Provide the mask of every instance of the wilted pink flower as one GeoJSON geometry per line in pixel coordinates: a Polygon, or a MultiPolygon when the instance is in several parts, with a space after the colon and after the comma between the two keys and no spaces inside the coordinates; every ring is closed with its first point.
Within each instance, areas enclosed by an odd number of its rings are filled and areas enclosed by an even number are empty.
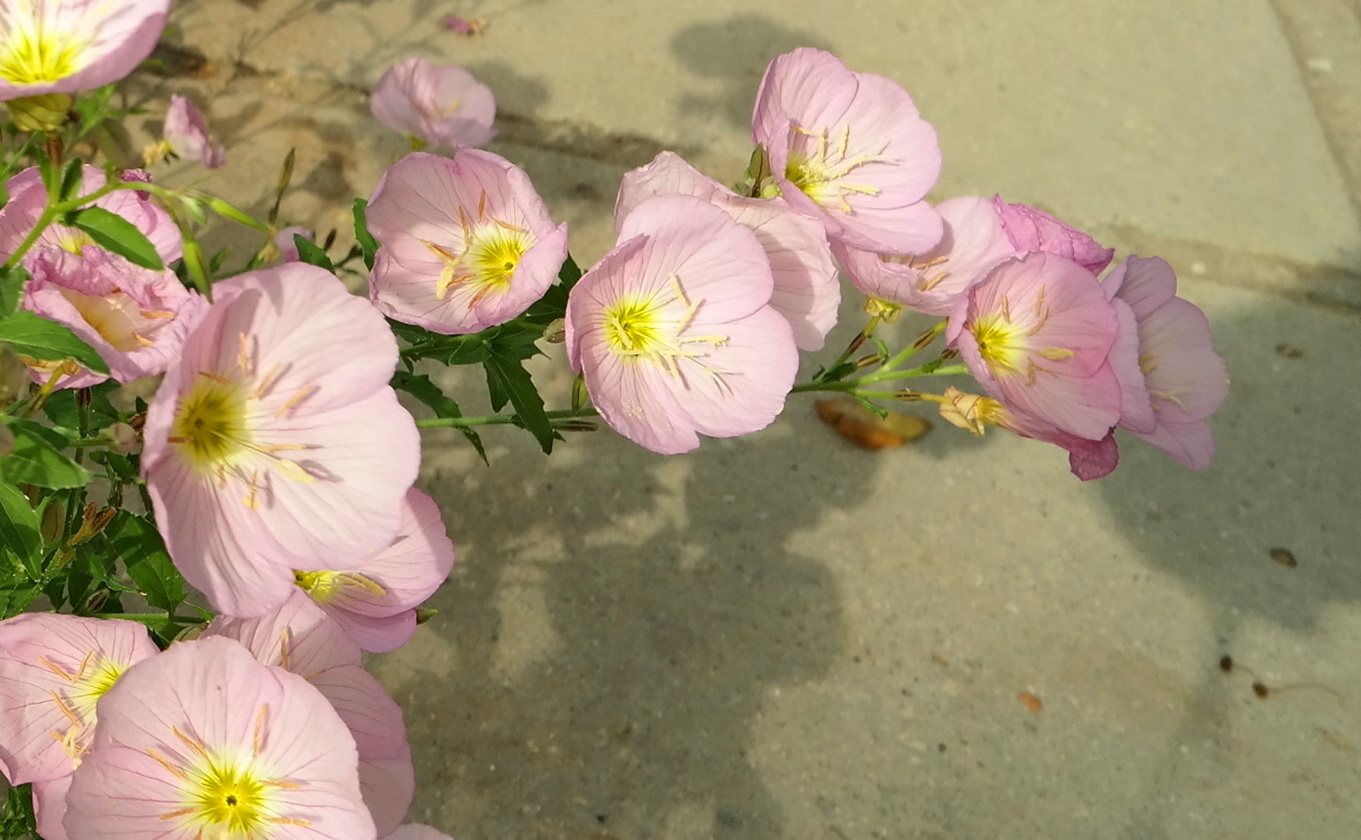
{"type": "Polygon", "coordinates": [[[1006,202],[996,195],[992,203],[1016,252],[1045,252],[1068,258],[1095,274],[1099,274],[1109,265],[1114,253],[1113,249],[1103,248],[1089,235],[1068,225],[1050,214],[1024,204],[1006,202]]]}
{"type": "Polygon", "coordinates": [[[221,168],[226,162],[226,155],[224,147],[210,138],[203,115],[186,97],[172,94],[163,130],[165,138],[171,151],[180,158],[198,162],[207,169],[221,168]]]}
{"type": "Polygon", "coordinates": [[[370,295],[376,307],[391,318],[445,334],[469,334],[513,319],[539,299],[553,282],[567,255],[567,225],[555,225],[524,171],[494,153],[461,148],[452,159],[423,153],[412,153],[388,169],[380,179],[366,211],[369,230],[381,246],[370,279],[370,295]]]}
{"type": "Polygon", "coordinates": [[[773,286],[767,257],[754,235],[712,204],[687,196],[665,195],[639,203],[621,224],[620,244],[582,277],[570,293],[566,315],[566,343],[573,370],[583,373],[594,406],[613,428],[646,448],[667,455],[698,447],[698,434],[728,438],[765,428],[780,412],[797,370],[797,354],[788,322],[768,305],[773,286]]]}
{"type": "Polygon", "coordinates": [[[1206,421],[1226,399],[1228,388],[1224,362],[1215,351],[1208,321],[1200,308],[1176,296],[1176,277],[1171,267],[1162,259],[1130,257],[1115,268],[1103,282],[1107,294],[1114,296],[1114,302],[1129,305],[1137,326],[1137,382],[1127,389],[1146,401],[1132,405],[1128,396],[1120,425],[1193,470],[1207,468],[1214,453],[1214,440],[1206,421]]]}
{"type": "Polygon", "coordinates": [[[327,699],[301,676],[258,662],[234,640],[215,637],[177,643],[161,654],[129,670],[100,702],[100,721],[89,754],[73,776],[64,824],[70,839],[211,837],[262,840],[375,840],[375,825],[360,796],[355,741],[327,699]]]}
{"type": "Polygon", "coordinates": [[[795,212],[781,199],[762,200],[742,197],[704,175],[673,152],[662,152],[649,164],[623,176],[615,208],[616,231],[637,203],[657,195],[675,194],[693,196],[712,203],[756,235],[768,258],[775,287],[769,305],[790,322],[797,348],[816,352],[824,345],[825,336],[835,324],[840,297],[839,279],[821,223],[795,212]]]}
{"type": "Polygon", "coordinates": [[[991,269],[1016,255],[992,206],[987,200],[975,197],[959,197],[942,202],[937,208],[946,226],[940,243],[925,253],[907,256],[874,253],[834,243],[833,251],[855,286],[866,295],[884,302],[939,316],[951,316],[964,303],[969,289],[984,278],[991,269]]]}
{"type": "Polygon", "coordinates": [[[142,465],[159,529],[180,572],[225,615],[257,616],[283,603],[292,591],[294,570],[357,563],[390,546],[399,524],[402,502],[419,466],[419,439],[415,425],[388,384],[397,360],[396,342],[381,315],[322,268],[292,263],[240,275],[214,284],[214,305],[186,341],[181,357],[170,368],[148,411],[142,465]]]}
{"type": "Polygon", "coordinates": [[[0,0],[0,101],[54,92],[71,93],[94,89],[123,78],[150,54],[163,28],[171,0],[115,0],[99,3],[80,0],[0,0]]]}
{"type": "Polygon", "coordinates": [[[922,200],[940,175],[941,157],[935,130],[921,118],[910,96],[895,82],[875,74],[853,72],[832,54],[807,47],[776,57],[767,68],[758,92],[753,117],[753,140],[765,149],[770,168],[781,195],[797,210],[822,220],[831,240],[870,251],[906,254],[921,253],[935,246],[942,235],[942,222],[936,211],[922,200]]]}
{"type": "Polygon", "coordinates": [[[257,619],[216,618],[203,633],[205,637],[220,635],[242,642],[261,663],[278,666],[304,677],[328,699],[355,739],[358,752],[360,788],[381,836],[396,828],[405,817],[414,793],[414,772],[401,709],[362,666],[360,650],[342,629],[301,592],[294,592],[283,606],[257,619]]]}
{"type": "Polygon", "coordinates": [[[114,619],[105,620],[48,613],[22,614],[0,622],[0,769],[11,784],[52,781],[73,772],[88,748],[96,720],[96,703],[132,664],[159,653],[142,624],[114,619]]]}
{"type": "Polygon", "coordinates": [[[450,836],[427,825],[416,823],[409,823],[400,827],[386,836],[383,840],[454,840],[450,836]]]}
{"type": "Polygon", "coordinates": [[[416,608],[427,599],[448,576],[455,558],[454,546],[446,535],[438,505],[429,496],[414,488],[408,491],[397,536],[391,547],[347,570],[326,570],[296,573],[297,585],[327,613],[341,628],[365,650],[372,652],[389,652],[403,646],[416,630],[416,608]]]}
{"type": "MultiPolygon", "coordinates": [[[[207,304],[199,295],[186,289],[170,270],[147,270],[99,246],[82,230],[52,223],[21,260],[32,278],[25,289],[24,308],[69,327],[104,358],[115,381],[124,382],[162,372],[207,304]]],[[[47,195],[37,170],[31,167],[12,178],[6,186],[12,198],[0,212],[0,261],[13,254],[34,227],[46,204],[47,195]]],[[[165,263],[180,257],[182,237],[170,217],[143,194],[126,189],[102,197],[93,204],[120,215],[146,235],[165,263]]],[[[59,387],[87,387],[109,378],[88,370],[60,380],[59,387]]],[[[81,192],[88,194],[104,186],[106,177],[99,168],[84,166],[81,192]]],[[[35,369],[34,375],[43,382],[52,371],[35,369]]]]}
{"type": "Polygon", "coordinates": [[[371,110],[376,119],[387,127],[411,137],[415,150],[425,149],[452,154],[460,147],[481,147],[494,137],[495,100],[490,88],[479,82],[466,70],[457,66],[434,65],[422,58],[413,57],[394,64],[381,77],[370,98],[371,110]]]}
{"type": "Polygon", "coordinates": [[[1105,477],[1118,466],[1118,447],[1112,431],[1099,440],[1083,438],[1060,430],[1051,424],[1037,418],[1024,416],[1011,411],[999,401],[989,397],[964,393],[953,387],[948,387],[940,408],[942,418],[981,437],[986,426],[993,425],[1005,428],[1021,436],[1054,444],[1068,450],[1071,473],[1085,481],[1105,477]]]}
{"type": "Polygon", "coordinates": [[[1117,315],[1094,275],[1070,260],[1046,253],[1033,253],[1001,264],[969,292],[968,306],[956,342],[972,374],[987,391],[1015,414],[1039,420],[1063,432],[1091,440],[1103,439],[1121,417],[1121,388],[1108,357],[1118,333],[1117,315]]]}

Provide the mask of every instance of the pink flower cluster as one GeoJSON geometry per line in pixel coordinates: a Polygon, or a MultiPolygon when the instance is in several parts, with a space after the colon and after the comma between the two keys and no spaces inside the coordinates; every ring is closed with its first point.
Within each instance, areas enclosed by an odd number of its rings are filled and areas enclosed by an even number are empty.
{"type": "Polygon", "coordinates": [[[32,613],[0,622],[0,769],[10,784],[32,783],[39,832],[48,840],[79,840],[117,836],[230,837],[369,840],[397,833],[413,798],[414,776],[401,709],[362,666],[359,646],[299,591],[284,605],[257,619],[217,619],[196,641],[180,641],[160,653],[137,622],[32,613]]]}

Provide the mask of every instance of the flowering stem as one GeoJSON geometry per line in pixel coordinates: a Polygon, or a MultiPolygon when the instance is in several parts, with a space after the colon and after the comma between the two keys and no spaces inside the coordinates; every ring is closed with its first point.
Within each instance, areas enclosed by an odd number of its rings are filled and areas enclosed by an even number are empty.
{"type": "Polygon", "coordinates": [[[202,616],[186,616],[171,614],[112,613],[100,613],[99,618],[104,619],[119,619],[137,621],[149,624],[167,620],[178,623],[193,624],[206,624],[212,619],[202,616]]]}
{"type": "MultiPolygon", "coordinates": [[[[417,420],[416,425],[421,428],[467,428],[483,426],[516,424],[518,417],[514,415],[493,415],[481,417],[445,417],[417,420]]],[[[550,421],[592,417],[598,416],[596,410],[590,406],[581,408],[545,412],[550,421]]]]}

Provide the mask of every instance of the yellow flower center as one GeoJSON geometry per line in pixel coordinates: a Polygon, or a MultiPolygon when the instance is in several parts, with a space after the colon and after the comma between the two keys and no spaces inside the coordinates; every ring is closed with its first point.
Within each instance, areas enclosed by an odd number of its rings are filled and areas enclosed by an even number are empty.
{"type": "Polygon", "coordinates": [[[65,733],[52,733],[61,743],[64,750],[79,764],[86,751],[96,718],[96,703],[109,690],[131,663],[111,661],[98,651],[90,651],[73,673],[45,659],[39,659],[40,664],[70,683],[70,688],[52,695],[70,725],[65,733]]]}
{"type": "Polygon", "coordinates": [[[169,442],[177,446],[193,468],[201,474],[218,474],[225,467],[229,467],[251,447],[252,437],[247,421],[247,396],[242,385],[201,371],[189,392],[181,400],[171,428],[169,442]]]}
{"type": "Polygon", "coordinates": [[[844,127],[836,145],[830,144],[826,129],[817,133],[795,126],[793,130],[797,136],[812,138],[808,141],[799,142],[790,150],[786,166],[785,177],[818,205],[827,208],[834,207],[844,213],[854,212],[846,197],[855,194],[874,196],[880,192],[876,187],[850,183],[843,180],[854,170],[867,164],[894,162],[891,158],[866,153],[850,154],[850,127],[844,127]]]}
{"type": "Polygon", "coordinates": [[[610,349],[622,355],[635,356],[645,356],[656,352],[664,343],[661,334],[661,321],[655,301],[647,301],[631,298],[621,298],[605,310],[605,335],[610,349]]]}
{"type": "Polygon", "coordinates": [[[529,230],[489,216],[486,211],[487,196],[484,192],[479,201],[476,220],[471,220],[461,205],[458,210],[463,241],[452,247],[425,240],[420,241],[445,263],[436,286],[436,297],[442,301],[454,287],[470,283],[475,290],[468,306],[474,306],[489,294],[500,294],[509,289],[513,275],[525,253],[536,244],[537,239],[529,230]]]}
{"type": "Polygon", "coordinates": [[[689,360],[714,381],[720,390],[730,392],[730,388],[724,377],[730,374],[714,367],[706,361],[709,354],[705,349],[692,349],[689,345],[721,346],[727,342],[727,337],[720,335],[683,335],[692,324],[704,301],[690,301],[677,277],[672,275],[671,284],[674,302],[658,293],[646,298],[634,296],[621,297],[603,310],[603,328],[607,344],[612,352],[627,359],[648,361],[658,366],[686,388],[690,387],[679,365],[680,360],[689,360]],[[684,308],[679,318],[665,310],[678,301],[684,308]]]}
{"type": "Polygon", "coordinates": [[[209,759],[197,767],[189,769],[190,785],[189,796],[194,812],[192,821],[210,829],[209,835],[222,838],[252,838],[267,821],[271,811],[266,784],[247,770],[233,764],[209,759]]]}
{"type": "Polygon", "coordinates": [[[295,583],[319,604],[327,604],[339,596],[346,588],[357,587],[366,590],[376,596],[382,596],[386,591],[382,586],[365,575],[357,572],[340,572],[328,570],[311,571],[307,572],[295,570],[295,583]]]}
{"type": "Polygon", "coordinates": [[[1001,315],[991,315],[983,318],[974,323],[972,331],[978,346],[980,355],[987,364],[994,375],[1020,372],[1024,351],[1018,340],[1024,334],[1021,329],[1001,315]]]}
{"type": "Polygon", "coordinates": [[[36,85],[50,83],[72,75],[83,66],[82,54],[86,45],[72,31],[52,31],[42,20],[30,22],[19,22],[0,46],[0,78],[17,85],[36,85]]]}

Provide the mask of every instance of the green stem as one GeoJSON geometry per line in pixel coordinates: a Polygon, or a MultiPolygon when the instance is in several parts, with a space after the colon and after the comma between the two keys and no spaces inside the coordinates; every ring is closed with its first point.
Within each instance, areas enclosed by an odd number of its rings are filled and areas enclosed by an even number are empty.
{"type": "Polygon", "coordinates": [[[172,614],[110,613],[100,613],[99,617],[105,619],[113,618],[140,622],[149,624],[166,620],[178,623],[193,624],[205,624],[212,619],[198,616],[184,616],[172,614]]]}
{"type": "Polygon", "coordinates": [[[897,379],[931,376],[943,376],[968,374],[967,364],[959,364],[942,366],[931,369],[930,363],[919,367],[900,371],[884,371],[866,376],[855,381],[861,384],[866,384],[890,381],[897,379]]]}
{"type": "MultiPolygon", "coordinates": [[[[518,422],[518,417],[514,415],[493,415],[481,417],[446,417],[417,420],[416,425],[420,428],[469,428],[496,425],[509,425],[518,422]]],[[[545,412],[550,421],[598,416],[596,410],[590,407],[545,412]]]]}

